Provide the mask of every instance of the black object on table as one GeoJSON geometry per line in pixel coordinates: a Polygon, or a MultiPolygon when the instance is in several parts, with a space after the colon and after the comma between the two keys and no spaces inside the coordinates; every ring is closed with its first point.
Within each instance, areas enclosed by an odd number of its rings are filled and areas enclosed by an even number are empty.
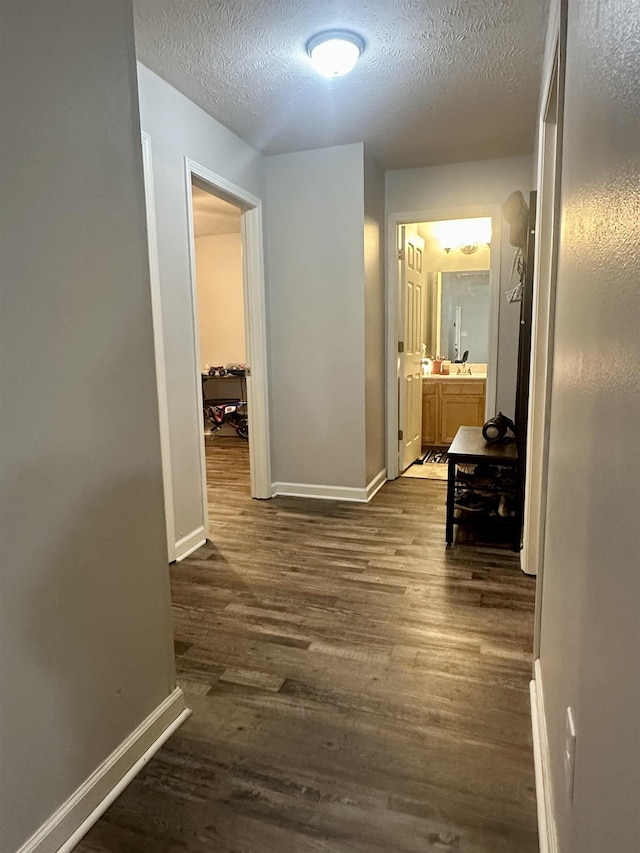
{"type": "Polygon", "coordinates": [[[454,525],[472,525],[495,529],[503,528],[509,534],[515,551],[520,551],[521,515],[517,490],[517,476],[518,456],[515,443],[501,444],[488,444],[483,437],[481,427],[463,427],[459,428],[448,452],[448,471],[446,537],[447,546],[454,543],[454,525]],[[502,500],[510,510],[503,518],[496,509],[502,500]],[[459,466],[465,464],[476,466],[473,473],[459,472],[459,466]]]}

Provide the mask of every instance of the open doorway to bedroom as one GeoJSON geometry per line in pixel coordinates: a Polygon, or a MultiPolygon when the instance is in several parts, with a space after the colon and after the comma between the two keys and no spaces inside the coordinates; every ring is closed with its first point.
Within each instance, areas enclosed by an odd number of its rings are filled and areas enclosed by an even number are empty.
{"type": "Polygon", "coordinates": [[[249,430],[247,383],[247,346],[242,239],[242,209],[236,204],[216,194],[206,182],[192,175],[191,192],[195,277],[197,308],[199,380],[201,384],[203,409],[202,415],[207,491],[232,483],[250,489],[249,430]]]}

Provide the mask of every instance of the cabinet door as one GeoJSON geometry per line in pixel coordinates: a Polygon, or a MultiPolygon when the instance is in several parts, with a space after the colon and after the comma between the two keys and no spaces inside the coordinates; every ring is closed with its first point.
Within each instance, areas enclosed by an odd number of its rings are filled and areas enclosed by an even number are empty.
{"type": "Polygon", "coordinates": [[[440,432],[439,441],[443,444],[450,444],[460,426],[482,426],[484,422],[485,406],[485,383],[479,381],[443,380],[440,387],[440,432]]]}
{"type": "Polygon", "coordinates": [[[476,397],[460,396],[458,397],[443,397],[441,401],[441,434],[440,439],[443,444],[451,444],[460,426],[481,426],[484,422],[484,399],[476,397]]]}
{"type": "Polygon", "coordinates": [[[422,445],[434,445],[438,443],[437,426],[437,382],[423,382],[422,399],[422,445]]]}

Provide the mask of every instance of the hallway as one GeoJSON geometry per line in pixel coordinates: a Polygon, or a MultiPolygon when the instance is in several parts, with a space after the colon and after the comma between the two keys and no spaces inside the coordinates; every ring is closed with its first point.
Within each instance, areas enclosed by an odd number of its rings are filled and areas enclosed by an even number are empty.
{"type": "Polygon", "coordinates": [[[263,503],[249,499],[247,444],[232,438],[221,456],[219,443],[207,448],[210,488],[211,542],[171,570],[178,678],[194,714],[157,754],[76,849],[85,853],[156,853],[184,850],[196,853],[426,853],[533,853],[538,850],[529,706],[534,583],[519,571],[518,557],[504,548],[461,545],[447,551],[444,545],[444,483],[403,478],[387,484],[370,505],[278,498],[263,503]]]}

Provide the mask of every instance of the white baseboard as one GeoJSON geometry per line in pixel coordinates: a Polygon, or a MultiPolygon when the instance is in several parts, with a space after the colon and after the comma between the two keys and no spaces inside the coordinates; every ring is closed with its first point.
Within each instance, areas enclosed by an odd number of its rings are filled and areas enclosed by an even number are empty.
{"type": "Polygon", "coordinates": [[[272,487],[272,496],[286,496],[366,503],[370,501],[373,497],[387,481],[386,469],[382,469],[376,476],[365,488],[281,482],[273,482],[272,487]]]}
{"type": "Polygon", "coordinates": [[[287,496],[330,500],[360,502],[367,502],[366,488],[358,488],[309,484],[278,482],[273,482],[272,487],[273,496],[287,496]]]}
{"type": "Polygon", "coordinates": [[[186,536],[177,541],[175,545],[175,557],[176,561],[180,561],[186,558],[204,544],[206,543],[206,533],[204,527],[199,527],[186,536]]]}
{"type": "Polygon", "coordinates": [[[366,498],[369,502],[387,481],[387,474],[386,469],[382,469],[373,479],[366,488],[366,498]]]}
{"type": "Polygon", "coordinates": [[[521,571],[528,576],[537,576],[537,567],[530,565],[531,561],[527,544],[526,536],[525,535],[520,553],[520,563],[521,571]]]}
{"type": "Polygon", "coordinates": [[[534,666],[534,677],[530,684],[531,710],[536,791],[540,853],[559,853],[559,849],[554,812],[549,751],[541,674],[540,660],[536,659],[534,666]]]}
{"type": "Polygon", "coordinates": [[[69,853],[150,759],[191,713],[185,706],[182,690],[176,688],[108,757],[88,778],[19,849],[16,853],[69,853]]]}

